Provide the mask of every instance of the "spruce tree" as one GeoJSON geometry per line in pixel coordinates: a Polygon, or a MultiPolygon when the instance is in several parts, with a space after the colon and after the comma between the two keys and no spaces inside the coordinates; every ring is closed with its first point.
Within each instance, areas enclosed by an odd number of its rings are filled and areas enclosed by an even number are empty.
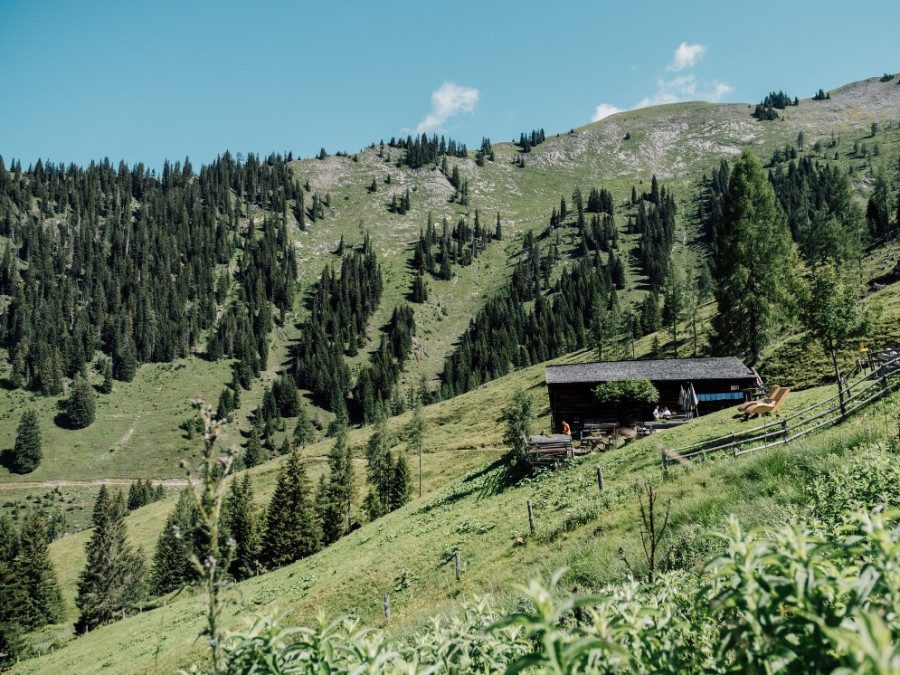
{"type": "Polygon", "coordinates": [[[154,554],[150,580],[152,594],[163,595],[188,585],[197,578],[197,572],[191,561],[191,555],[194,551],[195,530],[197,526],[198,514],[195,503],[190,491],[186,489],[181,493],[174,509],[167,519],[164,527],[158,538],[154,554]]]}
{"type": "Polygon", "coordinates": [[[132,511],[147,505],[153,501],[153,489],[149,478],[145,483],[141,478],[136,481],[132,482],[129,488],[127,500],[127,510],[132,511]]]}
{"type": "Polygon", "coordinates": [[[728,192],[724,198],[721,242],[715,268],[717,285],[715,295],[719,311],[713,318],[712,348],[716,354],[746,356],[752,364],[758,362],[760,354],[775,327],[777,307],[782,304],[792,270],[792,243],[785,213],[777,202],[773,188],[760,164],[746,149],[735,163],[729,181],[728,192]]]}
{"type": "Polygon", "coordinates": [[[13,469],[19,473],[29,473],[36,469],[40,463],[42,457],[41,438],[37,414],[32,408],[23,413],[18,426],[13,451],[13,469]]]}
{"type": "Polygon", "coordinates": [[[341,424],[336,431],[334,444],[329,454],[328,462],[330,471],[328,480],[321,483],[317,495],[317,511],[322,529],[323,543],[331,543],[350,530],[351,522],[351,510],[354,493],[354,471],[346,426],[341,424]]]}
{"type": "Polygon", "coordinates": [[[130,382],[135,378],[137,367],[137,352],[135,343],[130,331],[129,331],[122,344],[116,351],[113,358],[113,373],[117,380],[126,382],[130,382]]]}
{"type": "Polygon", "coordinates": [[[302,448],[306,447],[307,443],[312,443],[315,439],[315,429],[312,421],[308,414],[308,409],[305,401],[299,410],[298,419],[293,434],[293,439],[294,445],[302,448]]]}
{"type": "Polygon", "coordinates": [[[268,568],[272,569],[283,566],[310,555],[318,550],[321,534],[314,511],[312,490],[303,464],[297,452],[293,451],[281,465],[275,490],[267,510],[265,529],[261,547],[263,561],[268,568]]]}
{"type": "Polygon", "coordinates": [[[72,391],[66,405],[67,421],[69,426],[74,429],[82,429],[93,423],[95,416],[96,396],[93,388],[86,378],[79,377],[73,386],[72,391]]]}
{"type": "Polygon", "coordinates": [[[370,519],[374,519],[390,511],[392,491],[394,465],[390,450],[393,440],[389,434],[387,427],[387,411],[384,403],[380,403],[377,407],[374,429],[367,444],[366,452],[367,466],[367,481],[370,486],[370,492],[365,502],[370,519]]]}
{"type": "Polygon", "coordinates": [[[76,632],[82,633],[124,616],[140,601],[144,594],[144,562],[139,550],[135,552],[127,541],[125,520],[125,504],[120,492],[111,498],[104,484],[100,489],[93,510],[93,531],[85,548],[87,561],[78,581],[76,605],[81,612],[75,626],[76,632]]]}
{"type": "Polygon", "coordinates": [[[410,499],[412,488],[411,475],[406,457],[402,452],[398,452],[393,468],[390,505],[391,510],[395,510],[406,504],[410,499]]]}
{"type": "Polygon", "coordinates": [[[113,388],[112,362],[108,359],[104,358],[102,361],[101,370],[103,381],[99,389],[100,393],[107,394],[111,394],[113,388]]]}
{"type": "Polygon", "coordinates": [[[33,629],[60,621],[63,613],[62,599],[57,579],[49,557],[47,523],[38,513],[32,512],[24,524],[20,539],[16,559],[18,582],[22,590],[22,603],[17,610],[18,620],[24,628],[33,629]]]}
{"type": "Polygon", "coordinates": [[[421,499],[423,492],[423,483],[422,479],[423,467],[423,452],[426,426],[421,399],[417,399],[414,411],[408,431],[407,450],[418,454],[418,472],[419,496],[421,499]]]}
{"type": "Polygon", "coordinates": [[[221,393],[218,402],[216,412],[216,419],[224,421],[230,421],[233,408],[233,399],[230,387],[226,387],[221,393]]]}
{"type": "Polygon", "coordinates": [[[265,461],[265,452],[262,445],[259,433],[256,426],[251,426],[250,435],[247,442],[243,459],[246,467],[251,468],[260,464],[265,461]]]}
{"type": "Polygon", "coordinates": [[[24,629],[20,623],[18,613],[20,608],[26,601],[20,580],[19,569],[16,560],[19,545],[18,534],[10,517],[5,514],[0,517],[0,664],[14,660],[24,647],[22,636],[24,629]]]}
{"type": "Polygon", "coordinates": [[[236,478],[232,481],[230,491],[225,503],[224,516],[224,525],[235,545],[228,572],[237,580],[249,578],[258,572],[260,548],[258,520],[254,506],[252,485],[249,474],[244,474],[242,481],[236,478]]]}

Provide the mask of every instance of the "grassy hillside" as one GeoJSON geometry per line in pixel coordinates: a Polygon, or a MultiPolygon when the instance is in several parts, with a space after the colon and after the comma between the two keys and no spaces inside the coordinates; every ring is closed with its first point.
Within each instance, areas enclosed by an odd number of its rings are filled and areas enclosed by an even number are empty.
{"type": "MultiPolygon", "coordinates": [[[[618,551],[621,545],[630,561],[640,561],[635,488],[646,480],[656,485],[663,499],[672,503],[672,527],[669,538],[677,564],[690,567],[693,561],[710,553],[712,544],[701,535],[734,513],[746,527],[788,517],[805,499],[804,486],[814,477],[847,460],[857,446],[895,435],[896,396],[843,425],[801,443],[735,460],[723,456],[662,476],[658,448],[675,447],[743,427],[729,409],[600,455],[584,458],[558,470],[529,476],[512,474],[497,441],[500,426],[496,418],[511,388],[524,386],[538,398],[540,410],[547,404],[541,383],[543,367],[533,367],[448,402],[429,407],[427,494],[400,510],[362,528],[306,560],[238,585],[232,592],[227,625],[240,626],[242,618],[257,612],[283,614],[289,623],[313,622],[320,610],[328,617],[351,614],[379,626],[382,594],[392,594],[392,633],[398,636],[415,629],[436,613],[454,613],[460,601],[479,593],[495,593],[503,603],[515,603],[508,585],[526,578],[545,576],[562,565],[570,568],[563,585],[591,589],[626,577],[627,571],[618,551]],[[462,553],[463,573],[460,583],[454,582],[452,556],[458,547],[462,553]],[[538,532],[529,536],[525,502],[533,502],[538,532]],[[598,493],[595,467],[603,467],[607,491],[598,493]],[[476,438],[487,447],[465,449],[476,438]]],[[[118,673],[171,670],[198,656],[201,650],[194,638],[202,624],[202,598],[180,597],[165,606],[97,630],[44,657],[22,663],[16,672],[42,672],[63,667],[67,672],[88,672],[102,666],[118,673]]],[[[55,543],[51,551],[71,614],[75,577],[82,563],[86,532],[55,543]]],[[[128,518],[132,541],[149,551],[173,499],[138,510],[128,518]]],[[[828,388],[807,390],[789,398],[784,407],[787,415],[833,393],[828,388]]],[[[268,468],[254,472],[261,502],[272,488],[272,470],[268,468]]],[[[46,630],[43,645],[67,643],[67,627],[46,630]]],[[[325,447],[307,449],[313,472],[325,447]]],[[[357,449],[363,439],[357,434],[352,440],[357,449]]]]}
{"type": "MultiPolygon", "coordinates": [[[[473,222],[475,210],[489,227],[500,212],[505,240],[491,243],[470,267],[456,267],[452,280],[428,279],[432,295],[427,303],[414,306],[421,360],[411,359],[401,379],[401,389],[418,385],[423,377],[432,381],[475,312],[507,279],[521,247],[520,237],[528,230],[542,231],[563,195],[570,203],[573,188],[607,187],[620,205],[628,200],[632,186],[645,190],[653,173],[675,193],[679,211],[674,261],[689,271],[700,252],[694,242],[697,232],[692,201],[701,175],[749,145],[764,160],[805,133],[805,155],[828,156],[849,171],[860,199],[868,193],[876,170],[892,171],[900,157],[900,87],[874,78],[834,90],[827,101],[802,100],[799,106],[786,109],[779,120],[764,123],[754,120],[747,105],[678,104],[625,112],[570,132],[551,137],[528,153],[524,169],[513,165],[519,148],[511,143],[494,143],[496,159],[478,168],[473,160],[451,159],[469,183],[470,206],[448,202],[454,190],[443,173],[431,167],[413,171],[395,164],[401,150],[373,147],[353,155],[294,161],[295,177],[315,194],[330,195],[331,208],[304,233],[292,227],[299,263],[300,299],[326,265],[339,260],[333,253],[342,235],[348,244],[358,243],[369,231],[382,264],[385,283],[384,299],[370,324],[368,345],[353,362],[359,365],[380,342],[380,330],[397,304],[406,301],[412,278],[409,266],[411,247],[430,212],[438,227],[445,216],[452,226],[461,217],[473,222]],[[391,196],[403,194],[411,190],[411,210],[403,216],[387,212],[391,196]],[[817,140],[828,146],[834,134],[837,146],[817,153],[813,149],[817,140]],[[853,154],[854,143],[867,145],[867,153],[853,154]],[[375,179],[377,192],[367,190],[375,179]],[[873,121],[879,128],[871,135],[873,121]]],[[[214,399],[230,377],[227,364],[190,359],[168,364],[143,366],[133,383],[116,383],[116,392],[99,400],[98,421],[79,432],[64,431],[53,423],[59,400],[34,396],[21,390],[0,391],[0,450],[11,448],[22,407],[37,407],[45,437],[45,459],[37,471],[23,479],[0,465],[0,483],[101,478],[178,477],[177,462],[186,452],[183,434],[176,424],[189,417],[187,399],[199,392],[214,399]]],[[[293,323],[272,334],[269,377],[274,373],[297,329],[293,323]]],[[[627,256],[626,301],[640,298],[641,280],[627,256]]],[[[260,399],[260,383],[247,395],[235,426],[246,430],[245,417],[260,399]]],[[[563,256],[575,242],[574,232],[562,228],[563,256]]],[[[617,225],[623,231],[627,208],[618,208],[617,225]]],[[[635,244],[633,236],[622,236],[623,252],[635,244]]],[[[302,322],[306,311],[299,300],[295,318],[302,322]]],[[[897,260],[896,248],[882,267],[897,260]]]]}

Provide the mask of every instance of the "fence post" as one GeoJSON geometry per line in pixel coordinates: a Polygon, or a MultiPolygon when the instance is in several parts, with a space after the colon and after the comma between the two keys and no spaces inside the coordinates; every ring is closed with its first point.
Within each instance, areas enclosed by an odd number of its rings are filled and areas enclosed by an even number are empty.
{"type": "Polygon", "coordinates": [[[460,581],[461,559],[460,549],[457,549],[455,553],[455,577],[457,582],[460,581]]]}
{"type": "Polygon", "coordinates": [[[527,503],[528,521],[531,535],[535,535],[535,523],[533,513],[533,509],[532,502],[528,499],[527,503]]]}
{"type": "Polygon", "coordinates": [[[879,368],[878,372],[881,385],[882,389],[882,396],[884,397],[888,395],[887,369],[883,363],[879,368]]]}
{"type": "Polygon", "coordinates": [[[788,441],[787,420],[783,419],[779,422],[781,423],[783,439],[784,443],[787,443],[788,441]]]}
{"type": "Polygon", "coordinates": [[[599,490],[602,493],[604,490],[604,483],[603,472],[602,467],[598,466],[596,470],[599,490]]]}
{"type": "Polygon", "coordinates": [[[391,615],[390,606],[390,598],[389,594],[385,594],[384,597],[383,604],[385,620],[385,624],[389,626],[390,620],[390,613],[391,615]]]}

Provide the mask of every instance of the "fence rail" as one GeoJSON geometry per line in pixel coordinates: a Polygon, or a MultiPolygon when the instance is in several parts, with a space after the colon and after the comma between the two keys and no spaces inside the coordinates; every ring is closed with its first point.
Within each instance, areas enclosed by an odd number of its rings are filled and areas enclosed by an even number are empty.
{"type": "Polygon", "coordinates": [[[840,421],[880,399],[900,386],[900,356],[881,365],[878,369],[844,386],[842,392],[815,403],[789,416],[758,427],[731,433],[672,450],[661,449],[664,471],[671,462],[679,462],[703,455],[730,451],[736,457],[790,442],[811,432],[840,421]],[[838,404],[827,407],[837,399],[838,404]]]}

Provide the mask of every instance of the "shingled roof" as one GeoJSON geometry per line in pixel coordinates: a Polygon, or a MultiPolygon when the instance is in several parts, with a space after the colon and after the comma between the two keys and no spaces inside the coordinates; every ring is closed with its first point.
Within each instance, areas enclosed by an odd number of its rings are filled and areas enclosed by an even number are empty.
{"type": "Polygon", "coordinates": [[[743,379],[756,377],[755,372],[745,365],[736,357],[709,357],[704,358],[642,360],[601,362],[555,366],[548,366],[545,372],[546,384],[587,383],[644,379],[654,381],[697,381],[711,379],[743,379]]]}

